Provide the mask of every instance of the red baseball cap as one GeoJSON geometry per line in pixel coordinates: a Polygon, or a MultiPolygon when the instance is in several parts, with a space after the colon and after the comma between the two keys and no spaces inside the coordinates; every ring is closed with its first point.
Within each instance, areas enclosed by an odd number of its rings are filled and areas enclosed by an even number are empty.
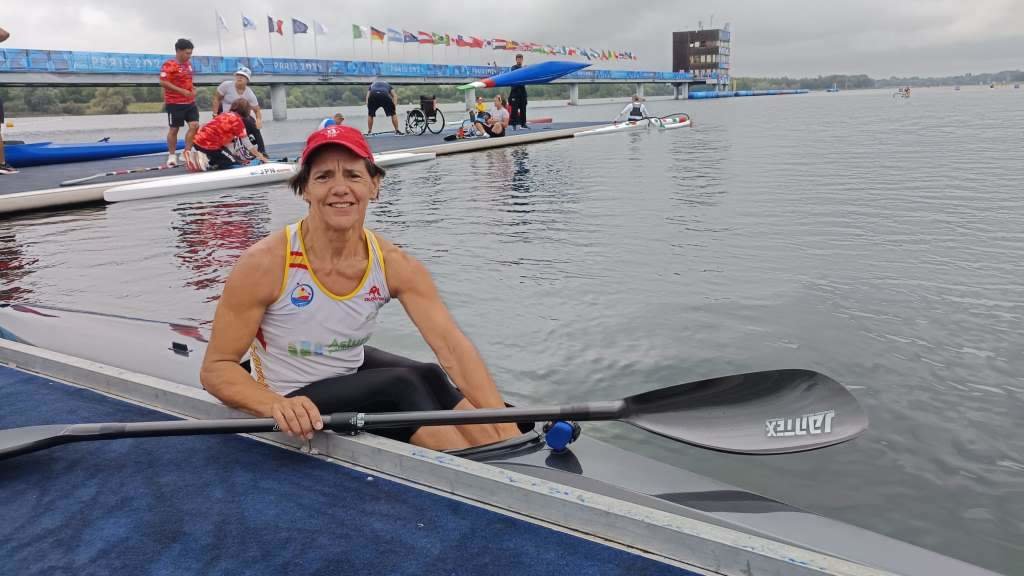
{"type": "Polygon", "coordinates": [[[315,150],[326,145],[338,145],[343,146],[362,158],[374,161],[372,152],[362,133],[357,129],[350,126],[340,125],[334,125],[313,132],[307,139],[305,148],[302,153],[300,163],[304,164],[311,153],[315,150]]]}

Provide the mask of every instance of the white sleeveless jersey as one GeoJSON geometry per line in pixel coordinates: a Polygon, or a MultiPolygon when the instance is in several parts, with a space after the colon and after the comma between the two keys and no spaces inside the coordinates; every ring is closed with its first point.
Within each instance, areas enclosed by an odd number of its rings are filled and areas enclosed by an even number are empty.
{"type": "Polygon", "coordinates": [[[280,296],[266,311],[256,337],[251,347],[251,375],[259,382],[284,395],[318,380],[353,373],[362,365],[364,357],[363,345],[369,340],[375,328],[379,309],[390,300],[385,274],[383,255],[375,237],[369,230],[364,230],[369,258],[364,276],[353,292],[343,295],[333,294],[321,285],[308,261],[302,239],[300,222],[287,227],[285,231],[288,240],[286,264],[280,296]]]}

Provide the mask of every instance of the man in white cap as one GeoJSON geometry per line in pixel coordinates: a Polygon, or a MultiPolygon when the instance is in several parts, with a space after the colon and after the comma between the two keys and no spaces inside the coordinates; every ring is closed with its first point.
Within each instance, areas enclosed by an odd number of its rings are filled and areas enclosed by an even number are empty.
{"type": "Polygon", "coordinates": [[[225,80],[218,87],[213,98],[213,116],[228,112],[237,99],[245,99],[249,104],[255,120],[249,119],[246,123],[246,128],[251,138],[261,153],[266,154],[265,147],[261,133],[262,125],[262,115],[257,96],[249,86],[251,78],[251,69],[242,65],[235,73],[233,80],[225,80]]]}

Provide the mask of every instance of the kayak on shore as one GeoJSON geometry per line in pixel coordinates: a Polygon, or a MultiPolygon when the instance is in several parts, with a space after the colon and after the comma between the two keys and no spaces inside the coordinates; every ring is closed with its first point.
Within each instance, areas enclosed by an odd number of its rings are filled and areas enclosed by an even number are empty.
{"type": "MultiPolygon", "coordinates": [[[[6,161],[13,166],[19,168],[44,165],[90,161],[167,152],[167,142],[163,140],[141,141],[111,141],[104,139],[103,141],[87,143],[63,143],[43,142],[5,145],[6,161]]],[[[184,140],[178,140],[177,149],[184,149],[184,140]]]]}

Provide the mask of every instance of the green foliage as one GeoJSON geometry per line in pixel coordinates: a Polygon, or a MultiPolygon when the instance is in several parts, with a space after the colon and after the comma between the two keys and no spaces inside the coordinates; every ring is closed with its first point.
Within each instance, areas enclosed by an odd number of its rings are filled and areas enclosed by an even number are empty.
{"type": "Polygon", "coordinates": [[[59,109],[59,98],[60,94],[56,88],[40,88],[30,92],[24,96],[23,100],[27,110],[40,114],[48,114],[57,112],[59,109]]]}
{"type": "Polygon", "coordinates": [[[96,89],[94,96],[87,106],[88,113],[97,114],[120,114],[126,112],[130,103],[134,101],[132,94],[130,89],[111,87],[101,87],[96,89]]]}

